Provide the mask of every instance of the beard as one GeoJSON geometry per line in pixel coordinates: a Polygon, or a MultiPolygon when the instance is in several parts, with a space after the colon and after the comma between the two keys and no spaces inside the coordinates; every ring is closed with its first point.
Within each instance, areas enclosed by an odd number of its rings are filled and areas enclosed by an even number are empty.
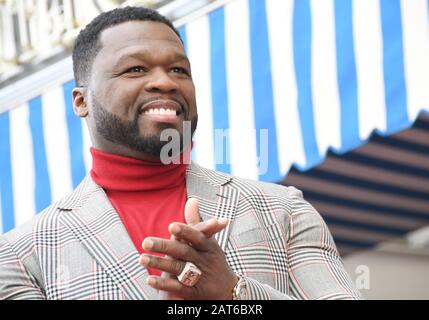
{"type": "MultiPolygon", "coordinates": [[[[93,104],[93,113],[97,132],[105,139],[111,142],[128,148],[135,151],[160,158],[161,151],[164,146],[170,142],[168,141],[161,141],[161,132],[165,129],[172,129],[171,125],[164,123],[159,123],[160,129],[159,134],[148,134],[140,133],[139,120],[140,115],[137,111],[134,120],[123,120],[114,114],[107,111],[95,97],[93,97],[92,106],[93,104]]],[[[191,137],[192,139],[197,126],[198,118],[197,114],[193,119],[189,119],[187,114],[185,111],[185,121],[191,121],[191,137]]],[[[184,150],[185,146],[184,144],[183,133],[178,130],[180,135],[180,153],[184,150]]]]}

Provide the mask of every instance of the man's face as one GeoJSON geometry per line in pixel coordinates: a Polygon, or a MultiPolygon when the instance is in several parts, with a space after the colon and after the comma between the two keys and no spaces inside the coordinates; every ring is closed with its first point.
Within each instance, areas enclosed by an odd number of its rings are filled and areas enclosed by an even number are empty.
{"type": "Polygon", "coordinates": [[[183,138],[183,121],[192,121],[192,134],[195,130],[197,122],[197,111],[195,97],[195,90],[191,75],[190,65],[181,42],[175,33],[163,23],[147,21],[131,21],[104,30],[100,37],[102,48],[94,60],[88,86],[87,98],[88,110],[88,124],[95,147],[104,151],[145,159],[159,158],[161,148],[168,142],[160,142],[160,135],[163,129],[176,129],[183,138]]]}

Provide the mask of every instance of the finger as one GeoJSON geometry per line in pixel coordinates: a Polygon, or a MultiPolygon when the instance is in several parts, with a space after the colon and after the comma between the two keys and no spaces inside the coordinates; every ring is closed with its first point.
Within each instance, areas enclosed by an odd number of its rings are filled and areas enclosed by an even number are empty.
{"type": "Polygon", "coordinates": [[[147,237],[149,238],[145,238],[142,244],[143,249],[147,251],[162,253],[174,258],[186,261],[196,262],[198,258],[198,254],[192,247],[185,243],[174,240],[170,240],[152,237],[147,237]]]}
{"type": "Polygon", "coordinates": [[[168,273],[172,275],[179,275],[183,270],[185,266],[185,262],[174,259],[168,259],[161,257],[149,255],[141,255],[140,260],[140,264],[144,266],[144,267],[148,267],[160,270],[168,273]]]}
{"type": "MultiPolygon", "coordinates": [[[[207,237],[205,238],[210,238],[222,230],[227,226],[229,222],[228,219],[223,218],[221,219],[217,219],[213,218],[213,219],[198,223],[197,225],[192,226],[192,227],[201,232],[207,237]]],[[[180,238],[178,238],[174,235],[171,237],[178,240],[183,240],[180,238]]],[[[168,227],[170,228],[175,223],[173,223],[168,227]]]]}
{"type": "Polygon", "coordinates": [[[157,290],[159,291],[160,299],[161,300],[185,300],[185,299],[180,297],[176,294],[170,293],[166,291],[161,290],[157,290]]]}
{"type": "Polygon", "coordinates": [[[207,238],[205,234],[191,226],[183,224],[177,223],[172,223],[169,227],[169,232],[173,235],[178,239],[182,240],[190,244],[194,248],[199,251],[205,252],[209,251],[212,246],[213,240],[207,238]]]}
{"type": "MultiPolygon", "coordinates": [[[[218,221],[214,218],[209,220],[201,222],[200,222],[194,225],[192,225],[192,227],[199,231],[204,233],[207,238],[209,238],[215,234],[217,229],[218,229],[218,221]]],[[[172,236],[176,238],[174,235],[172,236]]]]}
{"type": "Polygon", "coordinates": [[[163,272],[161,275],[162,278],[172,278],[176,279],[176,276],[167,272],[163,272]]]}
{"type": "Polygon", "coordinates": [[[225,218],[220,218],[222,219],[211,219],[195,228],[203,233],[204,233],[207,238],[211,238],[213,236],[217,233],[221,231],[228,225],[229,221],[229,220],[225,218]]]}
{"type": "MultiPolygon", "coordinates": [[[[183,300],[185,299],[181,297],[176,294],[175,294],[165,291],[160,290],[159,293],[161,300],[183,300]]],[[[161,274],[161,278],[165,278],[176,279],[178,278],[176,276],[166,272],[164,272],[161,274]]],[[[166,256],[166,258],[171,259],[173,258],[166,256]]]]}
{"type": "Polygon", "coordinates": [[[185,219],[186,223],[190,225],[194,225],[198,224],[201,220],[199,212],[199,207],[198,200],[195,198],[189,198],[186,203],[185,208],[185,219]]]}
{"type": "Polygon", "coordinates": [[[147,284],[153,288],[159,290],[166,291],[174,293],[179,293],[181,294],[179,295],[184,297],[189,296],[193,289],[192,287],[187,287],[181,283],[181,282],[176,279],[167,278],[163,278],[156,276],[149,276],[146,281],[147,284]]]}
{"type": "MultiPolygon", "coordinates": [[[[213,218],[211,219],[206,221],[200,222],[194,225],[191,225],[197,230],[202,232],[207,236],[205,237],[210,238],[215,234],[224,229],[225,226],[229,223],[228,219],[224,218],[219,219],[213,218]]],[[[171,235],[170,239],[173,240],[179,240],[173,235],[171,235]]]]}

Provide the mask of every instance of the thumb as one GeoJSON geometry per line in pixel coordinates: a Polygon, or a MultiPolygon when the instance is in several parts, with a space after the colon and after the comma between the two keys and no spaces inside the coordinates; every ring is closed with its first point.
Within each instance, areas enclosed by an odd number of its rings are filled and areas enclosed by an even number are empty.
{"type": "Polygon", "coordinates": [[[187,224],[192,226],[197,224],[202,221],[201,220],[199,212],[199,208],[198,201],[196,198],[189,198],[185,206],[185,219],[187,224]]]}

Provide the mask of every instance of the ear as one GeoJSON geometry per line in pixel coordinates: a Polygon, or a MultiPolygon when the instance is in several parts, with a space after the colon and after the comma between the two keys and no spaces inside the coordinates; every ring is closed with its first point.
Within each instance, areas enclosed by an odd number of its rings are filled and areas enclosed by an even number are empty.
{"type": "Polygon", "coordinates": [[[89,110],[88,112],[87,99],[87,89],[85,88],[80,87],[78,88],[74,88],[72,92],[73,100],[73,105],[74,113],[78,116],[82,118],[84,118],[88,116],[89,110]]]}

